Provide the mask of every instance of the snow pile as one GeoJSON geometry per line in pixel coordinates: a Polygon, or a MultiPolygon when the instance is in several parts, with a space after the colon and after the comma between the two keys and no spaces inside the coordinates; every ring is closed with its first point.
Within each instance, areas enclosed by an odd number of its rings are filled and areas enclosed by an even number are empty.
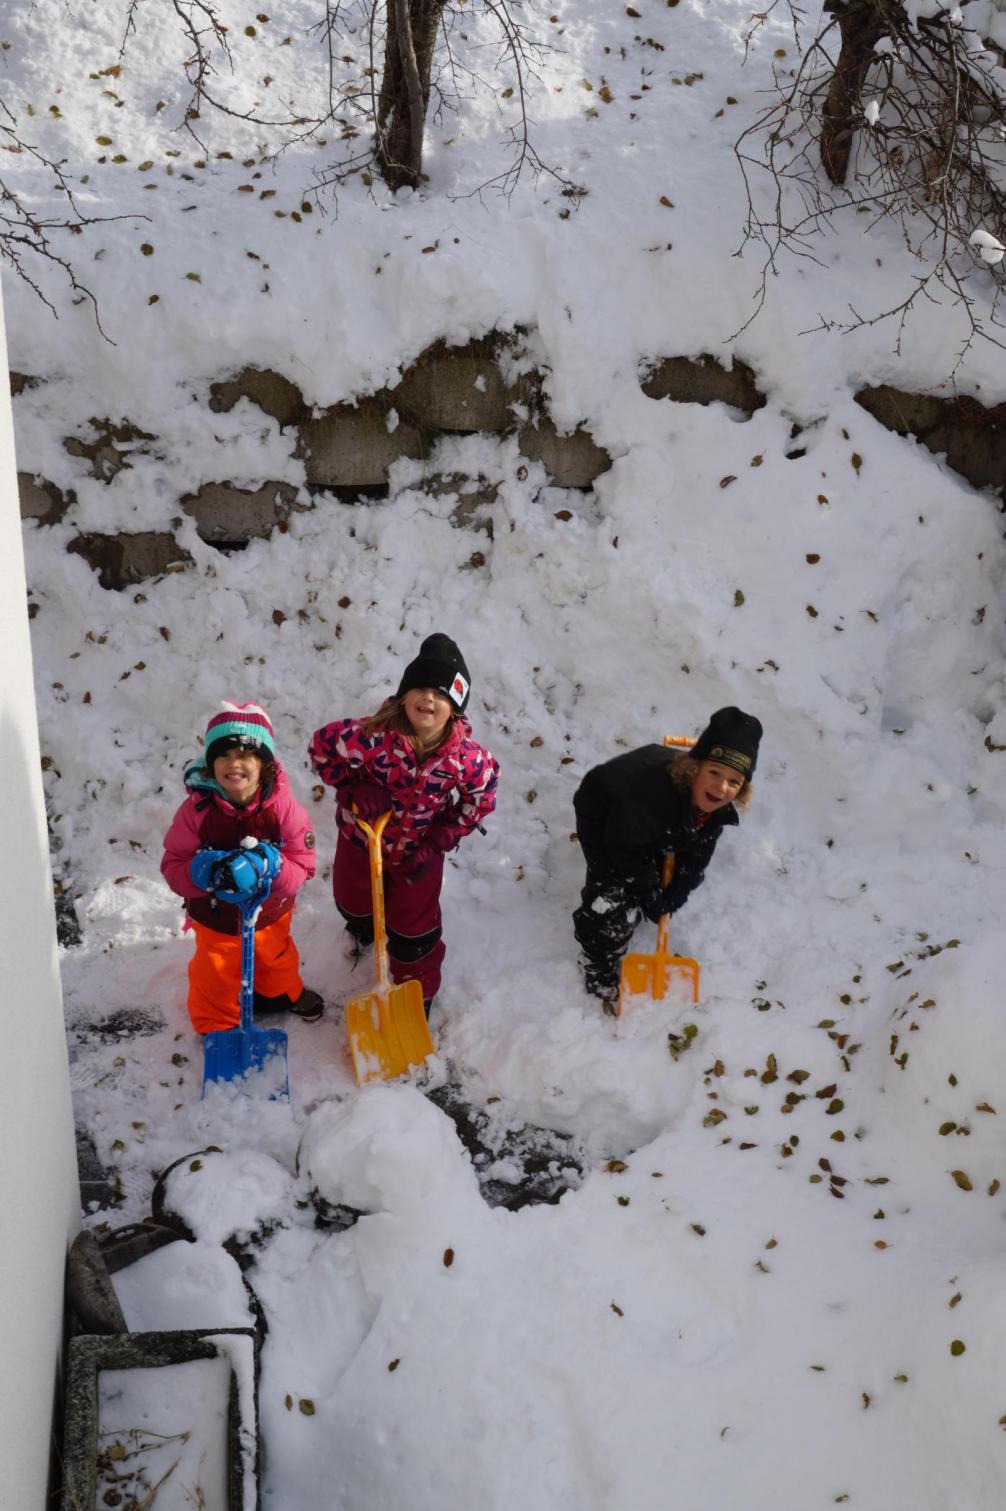
{"type": "Polygon", "coordinates": [[[255,1321],[237,1261],[213,1243],[179,1241],[158,1250],[117,1273],[113,1278],[114,1288],[130,1332],[181,1330],[220,1327],[254,1327],[255,1321]]]}
{"type": "Polygon", "coordinates": [[[227,1358],[197,1359],[157,1368],[103,1369],[98,1372],[98,1468],[95,1503],[117,1504],[130,1492],[135,1502],[161,1500],[167,1511],[182,1511],[187,1504],[225,1505],[228,1493],[228,1468],[225,1444],[231,1369],[227,1358]]]}
{"type": "Polygon", "coordinates": [[[243,1240],[286,1216],[292,1193],[292,1182],[289,1172],[271,1158],[251,1149],[235,1153],[205,1152],[181,1162],[168,1172],[163,1183],[163,1205],[170,1214],[184,1223],[196,1237],[210,1243],[222,1243],[233,1236],[243,1240]]]}
{"type": "Polygon", "coordinates": [[[469,1164],[449,1122],[416,1090],[375,1086],[371,1095],[343,1103],[329,1103],[308,1116],[300,1148],[299,1171],[324,1201],[372,1214],[381,1213],[423,1225],[427,1217],[457,1201],[477,1198],[477,1190],[469,1164]]]}
{"type": "MultiPolygon", "coordinates": [[[[267,1506],[551,1511],[745,1505],[758,1511],[996,1505],[1002,1460],[1003,1241],[1001,923],[1006,907],[1001,516],[927,451],[884,431],[851,397],[862,384],[942,385],[960,347],[959,311],[935,304],[906,327],[898,356],[883,324],[839,341],[824,328],[853,302],[879,310],[903,299],[914,275],[892,230],[837,227],[815,263],[783,264],[751,326],[758,261],[733,258],[745,209],[731,143],[760,107],[773,69],[793,66],[793,36],[773,12],[743,62],[750,11],[738,4],[555,5],[555,48],[530,96],[543,150],[589,191],[574,203],[552,181],[521,185],[509,203],[465,195],[498,164],[498,107],[481,95],[462,119],[433,125],[424,192],[395,196],[356,180],[294,221],[320,150],[310,141],[270,159],[249,124],[206,116],[206,153],[177,128],[185,106],[172,13],[147,10],[115,76],[120,19],[101,9],[71,32],[52,0],[9,18],[7,63],[44,145],[84,175],[87,208],[126,216],[87,232],[88,270],[114,350],[82,304],[52,321],[15,281],[6,286],[12,366],[45,379],[15,401],[19,465],[77,493],[60,525],[25,525],[37,685],[54,838],[84,926],[84,944],[62,958],[78,1116],[118,1183],[121,1221],[147,1212],[155,1173],[213,1144],[170,1177],[171,1202],[196,1234],[117,1279],[130,1316],[185,1325],[246,1315],[227,1238],[264,1236],[248,1276],[268,1320],[260,1389],[267,1506]],[[303,756],[310,732],[331,717],[373,710],[432,628],[456,637],[472,670],[471,723],[504,768],[498,813],[448,861],[444,894],[447,971],[431,1024],[439,1057],[428,1082],[355,1090],[341,1006],[370,976],[343,959],[328,884],[335,822],[303,756]],[[295,790],[316,819],[321,874],[299,899],[294,928],[307,979],[329,1003],[320,1025],[290,1022],[290,1103],[201,1094],[201,1051],[184,1010],[189,942],[158,871],[160,844],[207,716],[223,696],[267,707],[295,790]],[[556,423],[586,425],[614,462],[589,493],[560,490],[504,436],[444,437],[424,461],[396,465],[387,502],[317,499],[281,533],[226,554],[201,541],[177,501],[207,481],[305,483],[293,435],[248,402],[209,416],[208,385],[247,365],[279,371],[322,406],[391,384],[429,344],[522,326],[556,423]],[[580,985],[569,918],[583,874],[570,800],[590,765],[667,733],[695,735],[718,705],[755,711],[766,727],[754,802],[672,929],[672,948],[701,962],[702,993],[605,1019],[580,985]],[[568,1137],[587,1177],[555,1206],[491,1210],[452,1123],[424,1094],[449,1088],[504,1132],[530,1124],[568,1137]],[[653,358],[709,352],[749,361],[768,403],[755,414],[648,399],[638,380],[653,358]],[[65,546],[80,529],[174,529],[194,566],[114,595],[65,546]],[[149,432],[109,484],[61,442],[103,416],[149,432]],[[433,471],[487,480],[477,537],[453,518],[459,495],[422,490],[433,471]],[[310,1193],[358,1220],[348,1229],[317,1225],[310,1193]]],[[[317,78],[308,6],[255,22],[227,3],[243,78],[285,99],[317,78]]],[[[1006,399],[999,351],[968,351],[956,381],[988,405],[1006,399]]]]}

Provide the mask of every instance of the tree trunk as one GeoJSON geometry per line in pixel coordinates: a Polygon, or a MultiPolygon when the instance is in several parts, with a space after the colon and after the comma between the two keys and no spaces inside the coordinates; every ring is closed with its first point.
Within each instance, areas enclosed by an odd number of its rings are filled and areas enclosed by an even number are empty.
{"type": "Polygon", "coordinates": [[[837,16],[842,40],[839,57],[823,108],[820,147],[822,163],[831,182],[837,185],[845,182],[853,137],[862,116],[862,89],[874,56],[874,47],[887,30],[881,5],[872,0],[826,0],[825,11],[837,16]]]}
{"type": "Polygon", "coordinates": [[[416,188],[420,180],[425,119],[429,101],[431,70],[438,28],[447,0],[387,0],[387,24],[384,66],[378,107],[377,130],[377,158],[382,175],[392,191],[404,186],[416,188]]]}

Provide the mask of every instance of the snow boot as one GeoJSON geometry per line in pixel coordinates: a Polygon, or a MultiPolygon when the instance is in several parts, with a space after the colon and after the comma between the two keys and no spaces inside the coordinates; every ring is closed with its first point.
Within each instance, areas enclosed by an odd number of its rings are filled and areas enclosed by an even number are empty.
{"type": "Polygon", "coordinates": [[[364,956],[372,947],[374,940],[373,931],[355,931],[347,926],[341,948],[341,953],[345,959],[352,962],[354,968],[364,956]]]}
{"type": "Polygon", "coordinates": [[[295,1002],[286,994],[273,997],[267,997],[258,993],[254,994],[253,1006],[255,1013],[284,1012],[291,1013],[306,1022],[316,1022],[322,1017],[324,1009],[323,999],[317,992],[304,988],[295,1002]]]}
{"type": "Polygon", "coordinates": [[[290,1004],[289,1011],[305,1022],[312,1023],[320,1020],[324,1010],[324,1003],[319,993],[305,987],[299,998],[290,1004]]]}

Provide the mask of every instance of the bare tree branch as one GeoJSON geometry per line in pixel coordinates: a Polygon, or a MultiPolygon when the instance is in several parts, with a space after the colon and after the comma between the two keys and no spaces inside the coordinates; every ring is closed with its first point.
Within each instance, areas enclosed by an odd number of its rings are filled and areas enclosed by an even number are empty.
{"type": "Polygon", "coordinates": [[[3,100],[0,106],[10,125],[0,123],[0,143],[7,152],[17,157],[23,157],[55,177],[55,192],[63,196],[69,212],[66,216],[34,213],[29,207],[23,190],[15,189],[5,177],[0,176],[0,257],[58,319],[58,309],[40,284],[41,269],[57,270],[69,286],[74,304],[89,303],[96,325],[103,338],[113,344],[101,324],[96,297],[88,286],[79,280],[72,260],[56,249],[53,238],[59,233],[80,236],[88,226],[126,219],[147,219],[143,216],[89,216],[82,213],[74,197],[73,186],[60,164],[51,159],[19,135],[17,119],[3,100]]]}
{"type": "MultiPolygon", "coordinates": [[[[257,103],[245,108],[228,100],[221,78],[236,71],[226,31],[213,0],[169,0],[189,49],[183,67],[190,91],[180,124],[206,152],[197,125],[208,109],[284,136],[280,143],[259,150],[271,159],[326,127],[334,127],[341,143],[351,143],[366,133],[373,134],[369,147],[349,152],[315,173],[311,192],[315,197],[358,173],[369,183],[373,167],[393,190],[423,182],[422,161],[427,113],[433,96],[436,117],[444,110],[460,111],[464,96],[485,89],[499,102],[516,93],[518,118],[502,135],[512,155],[507,167],[471,193],[493,187],[508,196],[525,172],[552,174],[566,189],[576,189],[558,169],[546,163],[532,144],[527,95],[528,80],[536,78],[538,61],[553,48],[542,39],[532,39],[518,13],[524,0],[352,0],[323,0],[323,14],[306,32],[317,36],[324,51],[325,86],[323,107],[282,115],[264,114],[257,103]],[[459,56],[450,35],[456,27],[466,43],[480,12],[494,20],[500,39],[500,55],[484,75],[459,56]],[[352,11],[365,35],[370,64],[340,84],[336,65],[354,61],[338,54],[339,38],[354,30],[352,11]],[[500,92],[495,74],[505,58],[513,70],[514,88],[500,92]],[[376,58],[383,51],[383,66],[379,71],[376,58]]],[[[140,26],[143,0],[127,0],[120,58],[140,26]]],[[[794,16],[796,0],[787,0],[794,16]]]]}
{"type": "Polygon", "coordinates": [[[794,77],[776,84],[770,104],[734,143],[749,205],[739,256],[752,241],[762,246],[762,269],[750,323],[765,304],[769,276],[776,276],[783,252],[821,263],[822,241],[832,233],[838,216],[868,215],[867,232],[882,224],[896,224],[908,253],[920,268],[905,299],[873,315],[851,308],[849,320],[822,322],[825,328],[846,331],[894,320],[898,351],[908,317],[920,303],[948,296],[965,320],[965,337],[957,366],[976,339],[1006,348],[1002,311],[1003,273],[994,248],[974,246],[976,231],[1006,245],[1006,94],[1002,82],[1003,55],[967,30],[958,11],[911,19],[899,0],[828,0],[825,9],[834,14],[803,53],[794,77]]]}

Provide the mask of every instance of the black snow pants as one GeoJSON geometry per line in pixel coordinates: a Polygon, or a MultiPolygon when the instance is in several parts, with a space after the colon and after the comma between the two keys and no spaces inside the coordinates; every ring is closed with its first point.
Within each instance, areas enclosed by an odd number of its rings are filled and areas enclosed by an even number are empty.
{"type": "Polygon", "coordinates": [[[621,960],[642,917],[642,910],[624,879],[614,872],[601,853],[581,842],[587,864],[587,872],[580,905],[573,913],[574,932],[583,954],[581,966],[588,991],[606,1001],[613,1001],[618,996],[621,960]]]}

